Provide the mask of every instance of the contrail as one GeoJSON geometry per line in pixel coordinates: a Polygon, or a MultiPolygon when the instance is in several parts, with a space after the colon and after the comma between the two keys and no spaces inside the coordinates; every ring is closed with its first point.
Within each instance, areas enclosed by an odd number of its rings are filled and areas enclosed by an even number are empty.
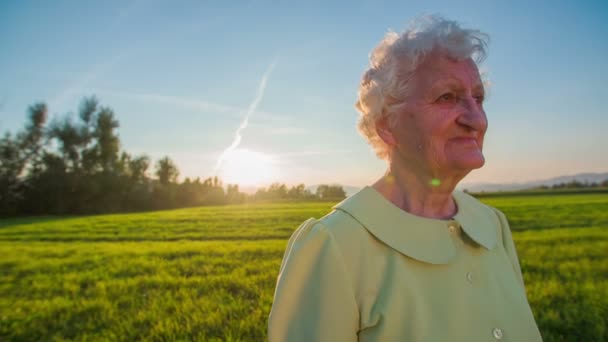
{"type": "Polygon", "coordinates": [[[229,155],[233,150],[237,148],[240,143],[242,138],[241,133],[247,126],[250,115],[255,111],[260,101],[262,100],[267,83],[267,81],[272,71],[276,64],[276,60],[270,64],[268,68],[263,75],[258,87],[256,96],[252,102],[249,106],[246,111],[245,117],[238,128],[235,134],[235,137],[231,145],[226,149],[223,152],[218,159],[214,169],[215,174],[219,168],[227,155],[229,155]]]}

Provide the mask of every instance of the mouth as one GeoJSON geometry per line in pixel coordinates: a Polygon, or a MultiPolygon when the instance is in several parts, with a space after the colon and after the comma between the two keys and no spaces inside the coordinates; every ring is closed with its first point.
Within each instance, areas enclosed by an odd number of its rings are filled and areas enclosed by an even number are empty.
{"type": "Polygon", "coordinates": [[[453,142],[461,144],[471,144],[477,146],[478,144],[478,142],[476,138],[472,137],[457,137],[451,139],[453,142]]]}

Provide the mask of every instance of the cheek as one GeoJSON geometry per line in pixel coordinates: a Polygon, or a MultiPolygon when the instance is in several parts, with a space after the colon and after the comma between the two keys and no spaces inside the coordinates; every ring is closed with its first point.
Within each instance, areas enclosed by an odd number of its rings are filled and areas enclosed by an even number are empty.
{"type": "Polygon", "coordinates": [[[395,136],[397,143],[403,147],[407,147],[412,145],[416,145],[420,143],[420,131],[419,122],[416,117],[413,113],[404,113],[396,120],[394,128],[395,136]]]}
{"type": "Polygon", "coordinates": [[[418,149],[418,145],[422,147],[436,157],[439,153],[442,153],[448,138],[457,125],[455,121],[458,112],[457,109],[439,109],[426,105],[417,105],[409,107],[400,117],[397,124],[399,137],[398,142],[406,148],[418,149]]]}
{"type": "Polygon", "coordinates": [[[430,133],[436,140],[445,142],[452,136],[456,135],[460,133],[459,124],[457,123],[458,111],[453,109],[445,109],[447,110],[437,111],[428,124],[430,133]]]}

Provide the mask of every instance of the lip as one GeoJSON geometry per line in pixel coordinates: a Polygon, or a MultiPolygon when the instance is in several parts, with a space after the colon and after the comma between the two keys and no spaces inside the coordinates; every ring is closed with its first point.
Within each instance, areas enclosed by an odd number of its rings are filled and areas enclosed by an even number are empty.
{"type": "Polygon", "coordinates": [[[457,138],[452,138],[451,140],[458,143],[474,144],[477,145],[477,139],[476,139],[472,137],[455,137],[457,138]]]}

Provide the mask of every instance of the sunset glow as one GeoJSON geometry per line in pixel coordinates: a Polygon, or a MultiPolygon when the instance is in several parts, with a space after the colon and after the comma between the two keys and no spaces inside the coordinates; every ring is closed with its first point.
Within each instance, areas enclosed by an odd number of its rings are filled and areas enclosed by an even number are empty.
{"type": "Polygon", "coordinates": [[[251,151],[244,149],[236,149],[227,155],[220,171],[220,175],[225,183],[236,184],[248,186],[254,186],[272,182],[278,175],[278,170],[276,167],[276,160],[270,156],[259,152],[251,151]]]}

